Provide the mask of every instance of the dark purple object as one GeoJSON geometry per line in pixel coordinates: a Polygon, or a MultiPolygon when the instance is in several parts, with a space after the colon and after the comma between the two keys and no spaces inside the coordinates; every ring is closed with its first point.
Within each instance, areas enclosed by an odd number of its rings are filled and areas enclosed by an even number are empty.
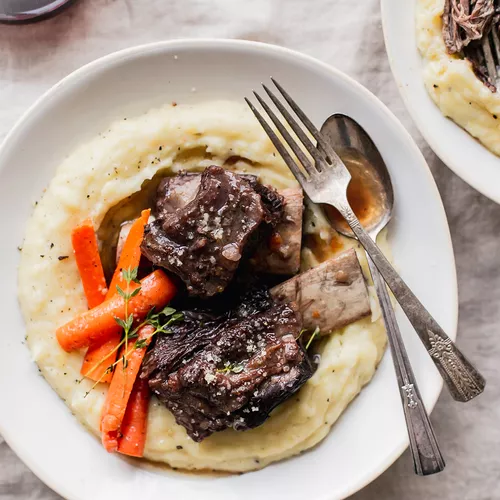
{"type": "Polygon", "coordinates": [[[75,0],[0,0],[0,22],[10,22],[14,23],[29,22],[43,19],[59,12],[62,8],[70,4],[75,0]]]}

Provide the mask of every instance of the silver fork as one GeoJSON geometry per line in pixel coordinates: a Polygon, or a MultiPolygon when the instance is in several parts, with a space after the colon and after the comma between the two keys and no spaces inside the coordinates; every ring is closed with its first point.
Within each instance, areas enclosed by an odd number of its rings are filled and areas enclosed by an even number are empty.
{"type": "Polygon", "coordinates": [[[351,208],[347,198],[347,187],[351,178],[350,173],[339,157],[318,130],[288,94],[275,80],[271,79],[280,93],[302,123],[317,142],[317,148],[303,129],[278,98],[263,84],[264,89],[274,104],[314,161],[313,163],[268,105],[255,91],[254,94],[300,163],[302,168],[295,161],[285,145],[278,137],[262,115],[246,97],[245,100],[280,154],[312,202],[328,204],[336,208],[342,215],[378,269],[416,331],[443,378],[454,399],[465,403],[484,392],[485,382],[483,377],[471,364],[412,292],[361,225],[351,208]]]}
{"type": "Polygon", "coordinates": [[[490,81],[495,87],[498,87],[500,79],[499,72],[499,68],[495,62],[495,58],[500,66],[500,39],[496,26],[494,25],[489,34],[483,37],[481,44],[485,60],[490,81]]]}

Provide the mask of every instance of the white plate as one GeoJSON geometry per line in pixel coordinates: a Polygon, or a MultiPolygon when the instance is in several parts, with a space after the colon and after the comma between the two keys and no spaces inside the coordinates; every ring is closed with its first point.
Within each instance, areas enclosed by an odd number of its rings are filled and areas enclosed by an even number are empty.
{"type": "MultiPolygon", "coordinates": [[[[54,174],[54,168],[75,146],[103,130],[113,119],[139,114],[168,101],[191,102],[220,98],[240,100],[272,74],[282,83],[319,126],[330,113],[339,112],[354,116],[370,133],[389,166],[395,187],[396,209],[390,236],[395,262],[409,284],[453,339],[456,335],[457,315],[457,288],[453,252],[446,218],[437,188],[422,155],[404,128],[380,101],[353,80],[321,62],[282,48],[249,42],[214,40],[162,42],[125,50],[98,60],[68,76],[43,96],[14,127],[0,150],[0,250],[1,260],[0,315],[2,319],[0,361],[0,432],[25,463],[46,483],[67,498],[87,500],[132,499],[166,498],[192,500],[251,499],[296,500],[305,498],[328,500],[345,498],[378,476],[400,455],[408,443],[399,396],[389,356],[385,356],[371,384],[356,399],[323,442],[312,451],[254,473],[219,478],[181,474],[151,468],[105,452],[99,443],[80,425],[40,375],[23,343],[24,329],[16,297],[18,249],[32,205],[54,174]]],[[[442,387],[441,379],[418,339],[404,319],[398,315],[427,409],[433,408],[442,387]]],[[[407,463],[408,474],[412,474],[412,463],[407,463]]]]}
{"type": "Polygon", "coordinates": [[[406,106],[415,123],[430,146],[445,164],[466,182],[483,194],[500,204],[500,159],[451,120],[444,117],[425,89],[422,73],[422,61],[416,45],[416,23],[414,15],[416,0],[381,0],[383,28],[386,47],[392,71],[406,106]]]}

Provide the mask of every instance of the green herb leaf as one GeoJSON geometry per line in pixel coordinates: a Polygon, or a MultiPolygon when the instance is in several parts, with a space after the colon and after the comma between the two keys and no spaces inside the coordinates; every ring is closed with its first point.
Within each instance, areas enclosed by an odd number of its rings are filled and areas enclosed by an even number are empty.
{"type": "Polygon", "coordinates": [[[114,318],[116,322],[122,329],[126,330],[127,326],[126,322],[120,318],[115,316],[114,318]]]}
{"type": "Polygon", "coordinates": [[[138,267],[135,267],[131,269],[129,267],[129,273],[130,281],[133,282],[137,282],[138,271],[138,267]]]}
{"type": "Polygon", "coordinates": [[[220,368],[216,370],[219,373],[227,373],[229,370],[230,363],[227,360],[224,364],[224,368],[220,368]]]}
{"type": "Polygon", "coordinates": [[[132,282],[139,283],[141,282],[137,279],[138,273],[138,267],[134,267],[134,268],[123,269],[122,272],[122,276],[125,281],[129,284],[132,282]]]}
{"type": "Polygon", "coordinates": [[[232,364],[228,361],[227,360],[224,364],[224,368],[217,369],[216,371],[219,373],[241,373],[244,369],[244,365],[240,363],[236,363],[232,364]]]}
{"type": "Polygon", "coordinates": [[[127,296],[128,294],[118,285],[116,285],[117,293],[126,300],[127,300],[127,296]]]}
{"type": "Polygon", "coordinates": [[[131,279],[130,274],[130,269],[122,269],[122,277],[125,282],[130,283],[131,279]]]}
{"type": "Polygon", "coordinates": [[[236,374],[240,373],[244,370],[244,366],[241,364],[235,364],[232,368],[232,370],[231,371],[236,374]]]}
{"type": "Polygon", "coordinates": [[[147,340],[149,339],[140,339],[136,341],[134,345],[135,349],[138,349],[147,347],[147,340]]]}
{"type": "Polygon", "coordinates": [[[132,313],[128,316],[128,317],[125,323],[126,327],[125,330],[128,331],[129,331],[132,326],[134,319],[134,317],[132,313]]]}
{"type": "Polygon", "coordinates": [[[152,317],[156,315],[154,313],[155,311],[155,307],[152,307],[148,312],[145,319],[146,321],[146,322],[152,318],[152,317]]]}
{"type": "Polygon", "coordinates": [[[174,308],[167,306],[161,311],[160,315],[161,314],[165,316],[169,316],[173,315],[176,311],[174,308]]]}
{"type": "Polygon", "coordinates": [[[172,315],[167,323],[168,324],[170,324],[181,321],[184,319],[184,314],[182,313],[176,313],[172,315]]]}
{"type": "Polygon", "coordinates": [[[129,298],[132,298],[139,294],[139,293],[141,289],[141,287],[139,287],[135,289],[129,294],[129,298]]]}

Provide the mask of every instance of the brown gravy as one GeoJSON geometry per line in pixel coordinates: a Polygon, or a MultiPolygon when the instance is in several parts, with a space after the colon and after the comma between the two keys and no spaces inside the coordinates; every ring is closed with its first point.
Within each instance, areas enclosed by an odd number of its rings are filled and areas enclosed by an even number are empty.
{"type": "MultiPolygon", "coordinates": [[[[352,177],[347,189],[347,198],[352,209],[362,225],[365,227],[371,222],[379,209],[378,194],[380,181],[371,174],[371,170],[363,166],[364,161],[348,157],[343,159],[352,177]]],[[[336,227],[340,227],[350,232],[350,228],[338,210],[325,204],[324,209],[329,219],[334,223],[336,227]]]]}

